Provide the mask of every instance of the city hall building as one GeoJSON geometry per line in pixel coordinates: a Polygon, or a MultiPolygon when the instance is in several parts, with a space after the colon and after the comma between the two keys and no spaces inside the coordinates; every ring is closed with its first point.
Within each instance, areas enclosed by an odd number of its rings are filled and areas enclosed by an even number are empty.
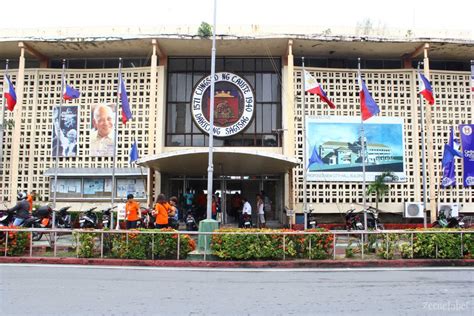
{"type": "MultiPolygon", "coordinates": [[[[455,136],[459,135],[458,125],[473,123],[473,96],[470,86],[470,61],[474,56],[474,40],[470,33],[430,34],[362,30],[275,29],[254,26],[246,28],[218,28],[214,112],[213,189],[222,196],[224,214],[231,206],[231,195],[237,192],[248,198],[254,207],[256,194],[263,189],[272,202],[272,210],[266,215],[272,220],[287,222],[286,208],[302,213],[305,189],[308,203],[318,214],[341,214],[352,205],[362,205],[364,192],[360,161],[360,109],[357,60],[361,57],[361,74],[380,109],[380,115],[365,121],[367,153],[367,181],[373,181],[382,171],[393,171],[397,176],[379,206],[382,211],[403,214],[407,204],[423,202],[421,117],[420,106],[424,106],[426,117],[427,181],[428,209],[434,210],[443,203],[457,207],[465,213],[474,212],[474,188],[462,186],[462,165],[460,159],[456,161],[457,187],[440,189],[443,146],[448,140],[450,128],[454,126],[455,136]],[[418,96],[417,63],[429,57],[429,75],[436,101],[432,107],[418,96]],[[303,56],[305,68],[322,86],[337,108],[331,109],[316,95],[303,92],[303,56]],[[314,148],[325,164],[313,164],[304,172],[303,156],[309,159],[314,148]],[[302,178],[307,173],[306,188],[302,178]]],[[[6,111],[4,120],[3,159],[0,172],[0,199],[8,205],[14,204],[18,191],[36,191],[41,204],[52,200],[55,189],[58,204],[72,204],[77,212],[91,204],[110,204],[112,195],[113,138],[117,136],[115,183],[117,202],[131,192],[143,203],[151,204],[159,193],[180,196],[189,188],[196,193],[207,189],[210,101],[211,39],[198,36],[196,27],[35,30],[29,32],[6,30],[0,34],[0,69],[9,58],[8,74],[16,90],[17,103],[13,112],[6,111]],[[125,124],[111,120],[117,112],[121,116],[117,87],[119,83],[119,57],[123,60],[121,72],[133,118],[125,124]],[[63,58],[67,61],[63,81],[81,92],[80,98],[62,102],[63,58]],[[137,163],[129,164],[129,151],[135,141],[140,155],[137,163]]],[[[374,196],[367,196],[368,204],[375,203],[374,196]]]]}

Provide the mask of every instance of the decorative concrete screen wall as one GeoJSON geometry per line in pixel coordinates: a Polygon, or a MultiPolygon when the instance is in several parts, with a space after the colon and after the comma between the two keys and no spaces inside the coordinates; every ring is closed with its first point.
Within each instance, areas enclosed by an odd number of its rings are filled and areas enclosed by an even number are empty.
{"type": "MultiPolygon", "coordinates": [[[[15,128],[21,128],[21,133],[19,139],[12,140],[12,129],[7,130],[6,135],[4,168],[0,173],[0,189],[0,199],[5,201],[10,195],[10,190],[35,191],[44,199],[49,195],[49,179],[42,174],[47,170],[55,167],[55,161],[52,156],[51,147],[52,124],[53,106],[60,104],[61,75],[61,69],[25,69],[25,75],[23,105],[21,109],[21,122],[15,122],[15,128]],[[12,142],[20,142],[18,174],[11,174],[12,142]],[[18,176],[18,188],[10,188],[13,176],[18,176]]],[[[79,123],[78,152],[76,157],[59,157],[59,168],[112,168],[112,157],[90,157],[91,107],[98,104],[108,104],[117,102],[117,91],[118,69],[72,70],[66,70],[66,79],[68,83],[81,91],[81,96],[78,100],[63,102],[64,105],[77,105],[79,109],[79,123]]],[[[141,157],[148,154],[148,142],[150,126],[149,122],[150,112],[150,68],[126,68],[122,71],[128,94],[129,100],[132,111],[133,119],[124,126],[121,121],[119,111],[117,168],[129,168],[129,151],[134,139],[136,139],[141,157]]],[[[10,73],[15,84],[17,70],[13,68],[10,73]]],[[[6,120],[13,119],[13,115],[7,111],[6,120]]]]}
{"type": "MultiPolygon", "coordinates": [[[[396,117],[403,118],[404,124],[405,166],[407,181],[403,183],[392,183],[390,192],[384,199],[381,208],[392,211],[402,211],[404,202],[422,201],[422,179],[419,99],[417,93],[417,78],[415,70],[363,70],[362,74],[368,88],[381,110],[380,116],[396,117]]],[[[469,73],[465,72],[431,71],[430,76],[435,95],[435,104],[432,109],[434,157],[428,157],[434,160],[435,174],[427,177],[429,185],[435,185],[438,203],[460,203],[470,207],[474,207],[474,188],[462,188],[462,160],[457,158],[456,167],[458,187],[445,190],[440,189],[441,165],[444,143],[448,142],[450,126],[455,126],[455,136],[459,138],[458,124],[473,122],[473,105],[469,82],[469,73]]],[[[316,95],[306,94],[307,116],[323,116],[330,115],[360,117],[357,77],[357,71],[351,70],[310,68],[306,68],[323,86],[329,97],[335,104],[338,109],[332,110],[316,95]]],[[[363,182],[315,182],[307,181],[308,203],[313,203],[317,211],[336,212],[345,212],[348,204],[363,204],[363,182]]],[[[302,122],[302,68],[296,68],[294,75],[294,83],[297,96],[295,106],[295,156],[302,160],[303,129],[302,122]]],[[[301,165],[294,169],[293,176],[294,203],[301,206],[303,202],[303,171],[301,165]]],[[[368,197],[368,203],[374,202],[374,197],[368,197]]]]}

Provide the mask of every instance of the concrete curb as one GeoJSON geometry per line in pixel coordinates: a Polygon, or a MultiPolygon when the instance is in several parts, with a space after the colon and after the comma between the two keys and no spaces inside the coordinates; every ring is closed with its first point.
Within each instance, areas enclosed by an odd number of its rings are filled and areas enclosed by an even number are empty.
{"type": "Polygon", "coordinates": [[[198,261],[176,260],[144,260],[122,259],[97,259],[75,258],[54,258],[32,257],[0,257],[0,263],[53,264],[58,264],[112,266],[142,266],[159,267],[224,268],[325,268],[356,268],[379,267],[394,267],[398,268],[409,267],[467,267],[474,266],[474,259],[425,259],[381,260],[300,260],[278,261],[198,261]]]}

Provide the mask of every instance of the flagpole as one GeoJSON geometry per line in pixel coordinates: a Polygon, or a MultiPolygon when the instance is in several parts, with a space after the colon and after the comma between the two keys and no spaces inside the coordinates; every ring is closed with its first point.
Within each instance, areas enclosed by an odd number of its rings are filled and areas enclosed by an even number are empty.
{"type": "Polygon", "coordinates": [[[303,154],[303,203],[304,225],[304,229],[308,228],[307,223],[307,170],[306,165],[307,161],[306,156],[307,158],[306,147],[306,113],[305,96],[306,98],[305,72],[304,57],[302,57],[303,80],[302,81],[303,94],[302,103],[302,130],[303,134],[302,136],[303,142],[302,146],[303,154]]]}
{"type": "MultiPolygon", "coordinates": [[[[1,114],[2,118],[0,126],[0,170],[2,170],[2,179],[3,177],[3,169],[4,171],[3,164],[3,144],[5,125],[5,108],[7,105],[7,101],[5,95],[5,91],[3,91],[3,101],[2,112],[1,114]]],[[[6,59],[6,63],[4,81],[8,75],[8,69],[9,59],[6,59]]],[[[3,86],[4,88],[5,86],[5,81],[3,86]]]]}
{"type": "MultiPolygon", "coordinates": [[[[422,170],[423,192],[423,222],[424,228],[427,228],[427,219],[426,215],[427,207],[427,190],[426,167],[426,161],[425,144],[424,121],[424,113],[423,98],[421,94],[419,93],[420,106],[421,122],[421,139],[422,145],[421,143],[422,151],[422,170]]],[[[421,62],[418,62],[417,69],[417,71],[419,74],[421,62]]]]}
{"type": "Polygon", "coordinates": [[[208,168],[207,198],[207,218],[209,221],[212,217],[212,205],[213,183],[213,139],[214,117],[214,111],[215,77],[215,70],[216,48],[216,14],[217,0],[214,0],[213,33],[212,45],[211,56],[211,74],[210,97],[210,112],[209,143],[208,168]]]}
{"type": "MultiPolygon", "coordinates": [[[[118,115],[120,99],[120,95],[119,94],[120,88],[117,89],[117,104],[116,102],[114,125],[115,123],[114,134],[114,144],[113,157],[112,180],[112,191],[111,206],[112,208],[115,206],[116,190],[115,177],[117,154],[118,129],[118,115]]],[[[121,79],[122,62],[122,58],[119,58],[119,70],[118,83],[118,87],[120,87],[121,83],[120,81],[121,79]]],[[[110,226],[112,230],[114,227],[114,214],[113,209],[111,215],[111,219],[110,226]]]]}
{"type": "MultiPolygon", "coordinates": [[[[365,155],[365,142],[364,121],[362,115],[362,108],[361,111],[361,142],[362,158],[363,180],[363,205],[364,211],[363,209],[364,215],[364,230],[368,230],[367,223],[367,215],[366,194],[366,176],[365,155]]],[[[359,80],[362,80],[361,76],[360,59],[359,57],[358,60],[358,74],[359,80]]],[[[362,81],[358,83],[362,86],[362,81]]]]}
{"type": "MultiPolygon", "coordinates": [[[[59,156],[60,138],[61,128],[60,130],[63,98],[64,83],[65,71],[65,67],[66,61],[67,60],[63,59],[61,81],[60,102],[58,112],[58,124],[54,128],[55,122],[53,122],[53,129],[56,129],[56,141],[55,164],[54,181],[53,204],[53,209],[57,209],[56,205],[57,189],[58,191],[57,183],[59,163],[59,156]]],[[[53,212],[52,217],[52,227],[54,230],[56,223],[56,212],[53,212]]],[[[54,108],[52,112],[54,113],[54,108]]],[[[53,118],[54,121],[54,114],[53,118]]]]}

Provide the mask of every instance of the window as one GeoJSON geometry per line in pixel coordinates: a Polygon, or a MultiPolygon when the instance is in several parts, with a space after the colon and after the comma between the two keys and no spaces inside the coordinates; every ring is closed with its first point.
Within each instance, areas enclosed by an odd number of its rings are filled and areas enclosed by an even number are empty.
{"type": "MultiPolygon", "coordinates": [[[[227,146],[277,147],[281,144],[278,133],[281,128],[282,108],[281,101],[281,59],[257,58],[225,58],[216,58],[216,72],[225,71],[235,73],[247,80],[254,90],[255,96],[255,113],[252,121],[244,131],[236,135],[223,138],[214,138],[215,147],[227,146]]],[[[210,58],[168,58],[168,77],[166,135],[166,146],[187,146],[202,147],[208,145],[208,136],[194,123],[191,112],[190,104],[193,88],[199,80],[210,74],[210,58]]]]}

